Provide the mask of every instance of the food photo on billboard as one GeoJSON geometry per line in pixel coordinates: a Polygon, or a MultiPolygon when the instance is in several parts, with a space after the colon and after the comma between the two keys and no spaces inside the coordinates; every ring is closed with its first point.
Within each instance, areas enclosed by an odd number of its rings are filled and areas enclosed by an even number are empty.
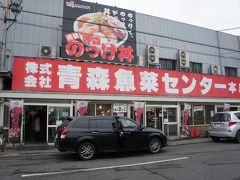
{"type": "Polygon", "coordinates": [[[64,1],[63,18],[62,46],[61,53],[61,57],[64,58],[79,60],[86,60],[127,64],[137,64],[136,53],[136,31],[135,12],[129,10],[93,3],[86,2],[78,0],[72,1],[66,0],[64,1]]]}

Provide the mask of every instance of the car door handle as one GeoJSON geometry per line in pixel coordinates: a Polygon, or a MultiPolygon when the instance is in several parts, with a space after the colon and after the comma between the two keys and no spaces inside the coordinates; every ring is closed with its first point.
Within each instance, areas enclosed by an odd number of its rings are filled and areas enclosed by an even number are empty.
{"type": "Polygon", "coordinates": [[[90,133],[95,134],[99,134],[99,132],[97,131],[93,131],[90,133]]]}
{"type": "Polygon", "coordinates": [[[129,131],[125,131],[126,134],[131,134],[131,132],[129,131]]]}

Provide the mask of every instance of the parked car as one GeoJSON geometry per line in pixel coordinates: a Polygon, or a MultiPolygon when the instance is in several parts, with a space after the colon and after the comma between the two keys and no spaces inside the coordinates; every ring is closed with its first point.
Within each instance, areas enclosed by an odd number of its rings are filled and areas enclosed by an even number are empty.
{"type": "Polygon", "coordinates": [[[230,111],[228,112],[219,112],[215,114],[211,120],[211,125],[209,131],[209,135],[212,139],[214,141],[219,141],[221,137],[222,138],[232,138],[236,140],[236,142],[240,143],[240,111],[230,111]]]}
{"type": "Polygon", "coordinates": [[[88,160],[94,158],[97,152],[110,151],[124,151],[146,149],[151,153],[158,153],[163,147],[167,146],[167,139],[163,132],[158,129],[151,128],[145,127],[136,123],[135,121],[125,117],[115,116],[87,116],[85,117],[72,117],[62,123],[57,130],[56,145],[57,149],[61,152],[66,151],[70,151],[77,152],[78,157],[83,160],[88,160]]]}

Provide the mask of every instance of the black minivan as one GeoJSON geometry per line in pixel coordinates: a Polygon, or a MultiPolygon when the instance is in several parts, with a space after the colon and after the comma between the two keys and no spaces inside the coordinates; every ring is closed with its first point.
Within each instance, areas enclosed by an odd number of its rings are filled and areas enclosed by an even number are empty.
{"type": "Polygon", "coordinates": [[[69,117],[59,126],[57,130],[56,145],[57,149],[61,152],[66,151],[72,151],[77,152],[78,157],[83,160],[89,160],[94,158],[97,152],[110,151],[124,151],[146,149],[151,153],[158,153],[163,147],[167,146],[167,139],[163,132],[158,129],[144,127],[138,124],[133,120],[125,117],[117,116],[87,116],[83,117],[69,117]]]}

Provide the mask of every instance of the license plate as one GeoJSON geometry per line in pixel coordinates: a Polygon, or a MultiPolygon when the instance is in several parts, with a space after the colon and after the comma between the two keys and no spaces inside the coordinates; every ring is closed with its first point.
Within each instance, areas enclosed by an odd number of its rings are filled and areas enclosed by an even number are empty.
{"type": "Polygon", "coordinates": [[[219,123],[217,123],[213,125],[215,126],[213,127],[217,128],[221,128],[221,124],[219,123]]]}

